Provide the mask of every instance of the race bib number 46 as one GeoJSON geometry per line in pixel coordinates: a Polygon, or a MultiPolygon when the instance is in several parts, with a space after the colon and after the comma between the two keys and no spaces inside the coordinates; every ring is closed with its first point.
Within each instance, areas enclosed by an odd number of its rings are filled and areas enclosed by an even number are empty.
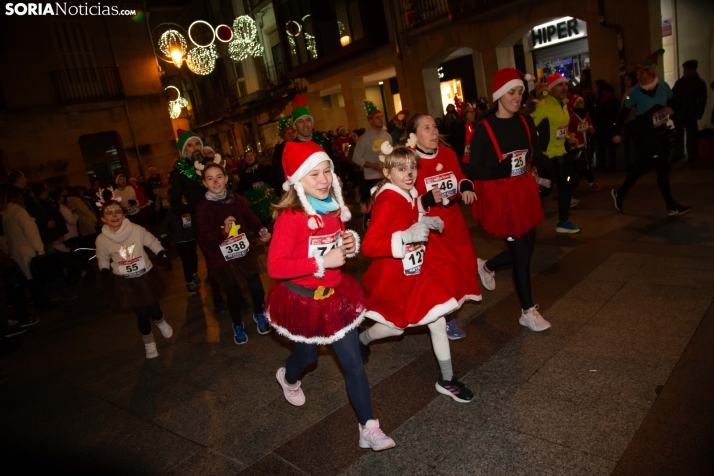
{"type": "Polygon", "coordinates": [[[528,150],[518,150],[508,154],[504,154],[504,159],[511,155],[511,161],[512,165],[511,176],[513,177],[521,175],[526,173],[526,158],[528,150]]]}
{"type": "Polygon", "coordinates": [[[424,178],[427,191],[437,187],[442,193],[442,198],[449,198],[457,194],[457,181],[455,175],[450,172],[424,178]]]}
{"type": "Polygon", "coordinates": [[[315,236],[309,238],[309,244],[308,257],[324,256],[331,250],[338,246],[338,241],[339,231],[338,231],[331,235],[315,236]]]}
{"type": "Polygon", "coordinates": [[[118,270],[120,275],[125,278],[134,278],[139,276],[143,274],[147,271],[145,261],[142,255],[131,259],[118,262],[118,270]]]}
{"type": "Polygon", "coordinates": [[[226,261],[230,261],[230,260],[243,257],[248,253],[250,244],[245,234],[240,234],[222,242],[220,246],[221,251],[226,261]]]}
{"type": "Polygon", "coordinates": [[[656,128],[660,127],[666,124],[668,116],[666,112],[664,110],[660,110],[652,115],[653,125],[656,128]]]}
{"type": "Polygon", "coordinates": [[[567,126],[560,126],[562,127],[558,127],[556,134],[556,140],[565,140],[567,137],[567,126]]]}
{"type": "Polygon", "coordinates": [[[406,247],[406,255],[402,260],[404,272],[405,275],[416,275],[420,274],[421,267],[423,263],[423,260],[426,246],[418,245],[408,244],[406,247]]]}

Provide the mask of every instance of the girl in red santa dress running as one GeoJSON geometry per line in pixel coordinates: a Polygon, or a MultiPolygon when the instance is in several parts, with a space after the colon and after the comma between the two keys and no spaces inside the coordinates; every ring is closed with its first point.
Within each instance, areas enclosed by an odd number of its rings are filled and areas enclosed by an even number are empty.
{"type": "Polygon", "coordinates": [[[373,414],[369,384],[360,356],[357,328],[365,316],[365,294],[355,279],[341,271],[347,257],[354,257],[359,250],[359,236],[355,231],[345,229],[344,223],[350,219],[351,215],[343,200],[339,181],[334,178],[334,165],[322,147],[312,142],[287,142],[283,155],[283,166],[287,179],[283,186],[285,193],[278,204],[273,206],[275,221],[272,243],[268,255],[268,272],[271,277],[278,280],[273,286],[268,296],[265,315],[271,325],[281,334],[294,342],[294,351],[287,359],[285,367],[278,369],[276,377],[288,402],[301,407],[305,402],[305,396],[300,386],[299,377],[307,367],[315,362],[318,356],[318,345],[331,345],[335,352],[345,373],[347,392],[359,420],[359,446],[377,451],[395,447],[394,441],[384,434],[373,414]]]}
{"type": "Polygon", "coordinates": [[[541,167],[550,168],[550,161],[542,154],[533,118],[519,112],[525,87],[525,76],[513,68],[503,68],[496,73],[493,86],[493,105],[475,129],[471,144],[471,159],[468,176],[473,179],[478,197],[474,211],[484,230],[505,240],[508,250],[487,261],[478,259],[478,270],[483,286],[490,291],[495,289],[494,271],[501,266],[513,265],[513,277],[522,308],[520,324],[534,331],[544,331],[552,325],[541,316],[531,297],[530,266],[537,224],[544,221],[543,209],[538,195],[538,187],[534,177],[528,170],[532,164],[541,167]]]}
{"type": "MultiPolygon", "coordinates": [[[[414,151],[402,145],[393,149],[388,143],[382,143],[380,158],[385,178],[376,188],[371,221],[363,242],[363,254],[373,260],[363,279],[368,298],[366,316],[377,322],[371,328],[360,335],[360,345],[364,363],[368,360],[370,341],[387,337],[401,335],[406,327],[428,325],[433,347],[441,372],[435,387],[438,392],[449,396],[458,402],[467,403],[473,399],[473,393],[454,377],[444,315],[459,308],[453,292],[437,271],[439,255],[432,253],[429,228],[441,232],[445,230],[444,222],[438,217],[420,216],[417,194],[415,187],[420,156],[414,151]]],[[[429,192],[433,200],[441,202],[441,194],[438,189],[429,192]]]]}
{"type": "MultiPolygon", "coordinates": [[[[446,286],[454,295],[460,307],[467,300],[478,301],[482,299],[477,276],[477,258],[472,239],[461,210],[455,199],[460,196],[466,205],[472,204],[476,199],[472,183],[463,173],[455,152],[450,148],[439,145],[439,132],[433,118],[425,114],[416,114],[407,125],[406,132],[409,138],[407,146],[416,150],[421,158],[418,168],[419,178],[415,183],[415,187],[420,197],[418,202],[424,212],[430,217],[440,217],[444,223],[444,231],[440,233],[430,233],[429,240],[430,253],[439,264],[436,269],[446,286]],[[438,189],[442,195],[442,202],[434,201],[433,189],[438,189]]],[[[456,319],[447,321],[447,334],[451,340],[464,338],[465,334],[456,319]]]]}

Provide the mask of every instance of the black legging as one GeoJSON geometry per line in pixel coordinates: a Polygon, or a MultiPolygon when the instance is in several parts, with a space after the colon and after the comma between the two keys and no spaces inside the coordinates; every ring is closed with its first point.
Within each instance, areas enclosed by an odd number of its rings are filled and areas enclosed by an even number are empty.
{"type": "MultiPolygon", "coordinates": [[[[350,400],[357,415],[360,424],[365,425],[367,421],[374,418],[369,385],[359,349],[357,329],[353,329],[341,339],[331,344],[345,373],[347,392],[350,400]]],[[[305,369],[316,361],[318,356],[318,345],[294,342],[295,351],[287,357],[285,380],[288,384],[295,384],[305,369]]]]}
{"type": "Polygon", "coordinates": [[[192,240],[191,241],[175,243],[182,263],[185,282],[189,283],[193,281],[193,275],[198,272],[198,258],[196,248],[196,241],[192,240]]]}
{"type": "Polygon", "coordinates": [[[534,306],[531,294],[530,269],[530,264],[535,238],[535,227],[522,236],[522,237],[504,240],[509,249],[501,253],[487,262],[486,266],[488,270],[493,271],[502,266],[513,265],[513,277],[516,289],[523,309],[526,310],[534,306]]]}
{"type": "MultiPolygon", "coordinates": [[[[241,288],[238,284],[230,287],[226,288],[227,302],[228,308],[234,325],[242,325],[241,309],[243,300],[241,288]]],[[[262,283],[258,274],[246,276],[246,280],[253,304],[253,312],[256,314],[263,312],[265,295],[262,283]]]]}
{"type": "Polygon", "coordinates": [[[164,317],[158,302],[149,306],[141,307],[134,309],[138,319],[138,325],[140,333],[145,336],[151,334],[151,326],[149,318],[151,318],[156,321],[159,321],[164,317]]]}
{"type": "Polygon", "coordinates": [[[657,183],[662,196],[665,201],[668,208],[675,206],[675,202],[672,196],[670,184],[669,145],[669,138],[666,134],[658,135],[653,133],[649,134],[639,131],[637,127],[633,127],[633,141],[638,155],[635,163],[632,169],[627,175],[623,184],[618,191],[618,198],[623,200],[631,187],[644,175],[649,172],[650,168],[654,165],[657,169],[657,183]]]}

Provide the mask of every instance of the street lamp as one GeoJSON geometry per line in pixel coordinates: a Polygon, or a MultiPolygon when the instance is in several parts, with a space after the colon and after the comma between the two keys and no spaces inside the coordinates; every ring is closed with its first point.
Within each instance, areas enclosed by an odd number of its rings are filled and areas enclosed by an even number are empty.
{"type": "Polygon", "coordinates": [[[349,35],[345,34],[340,39],[341,44],[343,47],[348,45],[351,43],[351,39],[349,35]]]}

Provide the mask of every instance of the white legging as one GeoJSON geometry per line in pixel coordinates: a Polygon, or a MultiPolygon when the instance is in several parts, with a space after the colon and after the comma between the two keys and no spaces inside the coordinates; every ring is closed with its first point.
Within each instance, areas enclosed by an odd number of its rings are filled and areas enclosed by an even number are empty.
{"type": "MultiPolygon", "coordinates": [[[[449,342],[446,331],[446,324],[443,316],[427,325],[429,328],[434,352],[438,361],[447,361],[451,359],[449,342]]],[[[367,332],[371,341],[389,337],[402,335],[405,330],[393,328],[378,322],[373,325],[367,332]]]]}

